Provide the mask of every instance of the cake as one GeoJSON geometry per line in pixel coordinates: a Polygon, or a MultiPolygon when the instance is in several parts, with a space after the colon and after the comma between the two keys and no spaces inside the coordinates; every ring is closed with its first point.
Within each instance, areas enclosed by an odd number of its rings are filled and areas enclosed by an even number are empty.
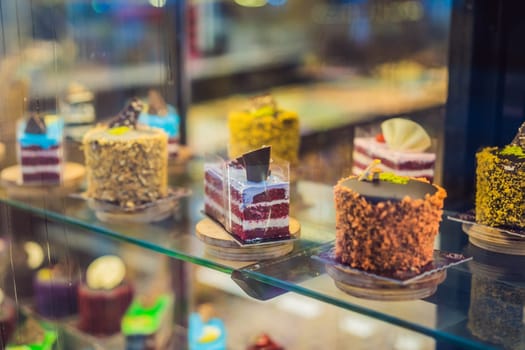
{"type": "Polygon", "coordinates": [[[35,277],[33,287],[35,309],[39,315],[47,318],[56,319],[77,314],[77,292],[79,280],[79,274],[77,269],[70,264],[59,263],[52,266],[43,268],[39,270],[35,277]]]}
{"type": "Polygon", "coordinates": [[[87,171],[87,197],[113,204],[125,209],[131,209],[158,200],[167,196],[168,189],[167,182],[167,166],[168,158],[167,145],[168,137],[162,130],[136,124],[143,104],[138,100],[134,98],[123,111],[107,125],[98,126],[86,133],[83,140],[83,145],[87,171]]]}
{"type": "Polygon", "coordinates": [[[169,343],[172,333],[173,297],[169,295],[161,295],[151,300],[139,299],[134,300],[126,312],[122,320],[121,327],[122,332],[125,337],[126,346],[126,350],[159,350],[166,349],[169,343]]]}
{"type": "Polygon", "coordinates": [[[278,344],[274,341],[266,334],[262,334],[256,339],[255,343],[247,347],[247,350],[285,350],[283,349],[285,348],[278,344]]]}
{"type": "Polygon", "coordinates": [[[417,273],[421,271],[432,261],[434,241],[438,231],[442,213],[443,203],[446,194],[445,190],[424,180],[400,176],[389,173],[376,172],[372,179],[366,171],[361,177],[353,176],[341,179],[334,188],[334,193],[336,212],[336,242],[335,251],[336,259],[342,264],[358,269],[382,275],[398,275],[409,271],[417,273]]]}
{"type": "Polygon", "coordinates": [[[480,150],[476,155],[477,162],[476,173],[476,203],[475,208],[476,222],[490,226],[496,227],[525,228],[525,122],[511,144],[501,148],[495,147],[487,147],[480,150]]]}
{"type": "Polygon", "coordinates": [[[11,337],[16,326],[17,312],[14,303],[10,299],[6,298],[2,290],[0,290],[0,341],[1,349],[5,348],[8,342],[11,337]]]}
{"type": "Polygon", "coordinates": [[[380,168],[386,172],[391,172],[399,175],[413,177],[423,177],[433,182],[436,155],[427,151],[431,144],[430,138],[423,128],[418,124],[407,119],[399,118],[394,118],[386,121],[381,124],[382,132],[375,137],[356,137],[354,141],[352,174],[357,175],[361,174],[374,159],[381,160],[380,168]]]}
{"type": "Polygon", "coordinates": [[[110,255],[97,258],[88,267],[86,274],[86,280],[80,284],[78,295],[79,309],[79,328],[88,333],[96,335],[111,335],[120,331],[121,327],[121,321],[133,298],[133,289],[126,277],[126,269],[124,264],[120,258],[110,255]]]}
{"type": "Polygon", "coordinates": [[[238,157],[245,153],[257,148],[267,145],[272,146],[272,158],[278,160],[286,161],[293,165],[297,164],[300,139],[299,120],[297,113],[279,108],[273,98],[269,95],[261,95],[253,98],[249,107],[244,110],[231,112],[228,119],[229,135],[229,157],[234,158],[238,157]]]}
{"type": "Polygon", "coordinates": [[[151,90],[148,95],[148,104],[142,111],[139,117],[139,122],[148,126],[162,129],[168,136],[168,153],[170,158],[174,158],[177,156],[179,148],[179,141],[180,133],[179,129],[180,123],[180,118],[173,106],[167,105],[163,98],[157,91],[151,90]]]}
{"type": "Polygon", "coordinates": [[[8,350],[54,350],[58,337],[56,330],[50,330],[46,329],[35,320],[30,318],[25,320],[21,326],[17,328],[9,343],[5,349],[8,350]]]}
{"type": "Polygon", "coordinates": [[[213,307],[209,304],[204,304],[199,307],[198,312],[192,313],[190,316],[188,330],[189,334],[188,336],[189,350],[226,350],[226,331],[222,320],[213,316],[214,312],[213,307]]]}
{"type": "Polygon", "coordinates": [[[63,178],[64,157],[63,146],[63,121],[56,116],[48,115],[43,117],[37,113],[33,113],[29,119],[21,121],[18,126],[17,134],[18,157],[21,170],[20,184],[29,185],[56,185],[60,184],[63,178]]]}
{"type": "Polygon", "coordinates": [[[204,180],[205,194],[205,213],[222,224],[226,230],[244,241],[252,242],[285,239],[290,237],[289,224],[289,184],[286,174],[275,169],[270,173],[269,169],[270,157],[270,147],[266,147],[244,154],[241,158],[224,163],[206,163],[204,180]]]}
{"type": "Polygon", "coordinates": [[[59,106],[61,115],[64,119],[66,127],[66,134],[74,138],[81,135],[90,128],[95,121],[96,118],[94,104],[93,105],[94,97],[93,93],[84,86],[75,82],[70,84],[65,94],[61,100],[59,106]]]}

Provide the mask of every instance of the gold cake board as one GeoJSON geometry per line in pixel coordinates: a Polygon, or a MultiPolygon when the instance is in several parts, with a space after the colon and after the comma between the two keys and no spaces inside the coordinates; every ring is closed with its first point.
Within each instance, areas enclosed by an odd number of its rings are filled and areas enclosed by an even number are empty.
{"type": "MultiPolygon", "coordinates": [[[[261,244],[250,246],[240,246],[227,232],[220,224],[209,218],[204,218],[196,224],[196,236],[205,243],[207,253],[215,257],[227,260],[242,261],[255,261],[276,258],[280,257],[289,253],[293,250],[294,243],[291,241],[261,244]]],[[[290,233],[293,238],[299,237],[300,231],[300,224],[295,218],[289,218],[290,233]]]]}
{"type": "Polygon", "coordinates": [[[19,179],[21,178],[21,168],[18,164],[4,169],[0,174],[0,184],[6,189],[8,196],[15,198],[60,197],[62,197],[77,191],[84,181],[85,169],[83,165],[68,162],[64,164],[63,178],[62,183],[58,185],[24,185],[19,183],[19,179]]]}
{"type": "Polygon", "coordinates": [[[498,253],[514,255],[525,255],[525,239],[517,236],[514,236],[501,232],[497,229],[481,225],[464,223],[462,226],[463,231],[469,236],[470,243],[482,249],[498,253]]]}
{"type": "Polygon", "coordinates": [[[5,145],[1,143],[0,144],[0,165],[4,159],[5,155],[5,145]]]}
{"type": "Polygon", "coordinates": [[[441,270],[405,285],[401,285],[371,277],[365,277],[359,273],[354,274],[337,266],[325,265],[327,273],[334,281],[337,288],[350,295],[361,298],[384,301],[397,301],[421,299],[429,296],[435,293],[437,286],[445,280],[446,276],[446,270],[441,270]]]}

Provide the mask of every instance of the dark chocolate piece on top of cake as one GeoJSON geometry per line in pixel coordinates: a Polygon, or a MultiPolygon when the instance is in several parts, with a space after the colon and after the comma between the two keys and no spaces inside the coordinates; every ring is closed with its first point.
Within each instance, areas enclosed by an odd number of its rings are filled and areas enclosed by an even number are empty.
{"type": "Polygon", "coordinates": [[[123,110],[119,112],[119,114],[111,120],[108,124],[110,128],[115,128],[125,126],[135,129],[137,124],[140,113],[143,107],[142,102],[137,98],[133,98],[123,110]]]}
{"type": "Polygon", "coordinates": [[[247,180],[253,182],[261,182],[266,180],[269,174],[270,160],[271,147],[267,146],[242,155],[242,159],[245,167],[246,175],[247,180]]]}
{"type": "Polygon", "coordinates": [[[44,135],[46,134],[47,130],[47,128],[44,119],[37,113],[33,113],[27,122],[25,129],[25,133],[29,134],[44,135]]]}

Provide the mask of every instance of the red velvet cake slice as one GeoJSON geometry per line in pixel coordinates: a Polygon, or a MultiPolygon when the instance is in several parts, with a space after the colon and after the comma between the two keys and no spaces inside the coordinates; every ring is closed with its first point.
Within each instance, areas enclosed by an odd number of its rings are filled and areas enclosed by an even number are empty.
{"type": "Polygon", "coordinates": [[[205,212],[212,217],[223,224],[228,231],[237,236],[244,242],[254,242],[290,238],[289,223],[289,183],[286,176],[275,171],[269,176],[270,146],[245,154],[240,158],[224,164],[218,164],[206,163],[205,168],[205,212]]]}
{"type": "Polygon", "coordinates": [[[18,156],[21,169],[21,177],[20,181],[22,184],[47,185],[57,185],[62,181],[63,165],[63,150],[62,146],[63,130],[63,122],[57,116],[47,116],[44,118],[35,113],[29,120],[20,123],[17,136],[18,142],[18,156]]]}

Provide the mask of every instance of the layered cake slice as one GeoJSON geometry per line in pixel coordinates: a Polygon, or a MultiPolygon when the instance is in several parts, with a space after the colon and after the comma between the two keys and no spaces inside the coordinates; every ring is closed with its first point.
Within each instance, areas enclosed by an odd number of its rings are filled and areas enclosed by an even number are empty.
{"type": "Polygon", "coordinates": [[[109,335],[114,334],[120,331],[122,318],[132,301],[134,292],[131,284],[126,278],[126,268],[120,257],[107,255],[96,259],[89,265],[86,274],[86,281],[82,283],[79,288],[78,298],[79,306],[79,328],[88,333],[96,335],[109,335]]]}
{"type": "Polygon", "coordinates": [[[386,172],[391,172],[399,175],[419,178],[420,177],[425,178],[431,182],[434,177],[434,167],[436,158],[436,154],[427,151],[431,144],[430,138],[419,124],[407,119],[399,118],[393,118],[382,123],[381,128],[383,132],[375,137],[358,137],[354,139],[353,162],[352,174],[358,175],[364,171],[368,165],[375,159],[381,160],[381,169],[386,172]]]}
{"type": "Polygon", "coordinates": [[[438,233],[446,191],[442,188],[422,180],[381,172],[379,168],[373,177],[369,177],[367,171],[362,177],[352,176],[341,179],[334,188],[334,193],[336,212],[336,242],[335,249],[336,259],[341,263],[362,270],[388,276],[399,276],[407,272],[418,273],[432,261],[435,239],[438,233]]]}
{"type": "Polygon", "coordinates": [[[168,136],[168,153],[170,158],[175,158],[178,154],[180,133],[179,129],[180,123],[180,118],[176,110],[173,106],[167,104],[161,95],[156,90],[151,90],[148,95],[148,104],[142,111],[139,117],[139,122],[145,125],[163,130],[168,136]]]}
{"type": "Polygon", "coordinates": [[[19,162],[21,169],[21,174],[20,183],[26,185],[57,185],[61,183],[63,176],[64,157],[62,144],[63,138],[63,121],[56,116],[49,115],[42,118],[38,113],[34,113],[30,118],[19,123],[17,134],[18,154],[19,162]]]}
{"type": "Polygon", "coordinates": [[[209,163],[205,165],[205,213],[220,222],[230,232],[246,242],[268,241],[289,238],[289,183],[285,174],[274,171],[270,174],[269,168],[270,160],[270,147],[265,147],[245,154],[241,157],[225,164],[215,163],[209,163]]]}

